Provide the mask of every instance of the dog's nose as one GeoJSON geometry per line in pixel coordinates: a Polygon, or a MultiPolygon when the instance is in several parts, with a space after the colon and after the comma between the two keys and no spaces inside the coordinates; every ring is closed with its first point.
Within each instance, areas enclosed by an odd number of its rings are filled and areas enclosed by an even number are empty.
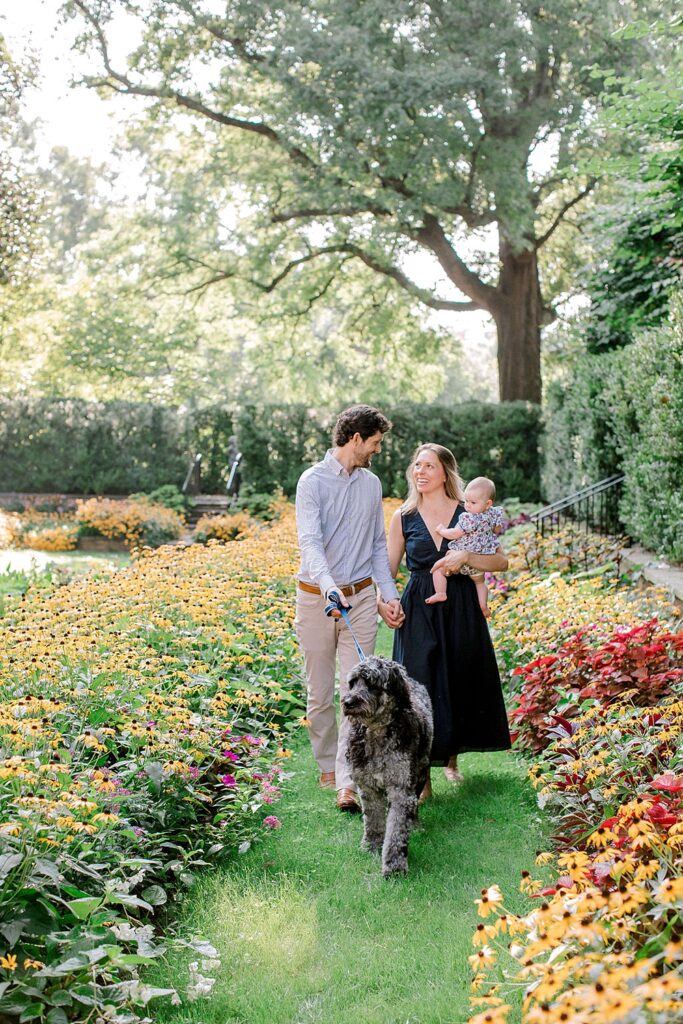
{"type": "Polygon", "coordinates": [[[341,703],[344,709],[350,709],[359,705],[360,701],[357,697],[351,694],[347,694],[343,699],[341,703]]]}

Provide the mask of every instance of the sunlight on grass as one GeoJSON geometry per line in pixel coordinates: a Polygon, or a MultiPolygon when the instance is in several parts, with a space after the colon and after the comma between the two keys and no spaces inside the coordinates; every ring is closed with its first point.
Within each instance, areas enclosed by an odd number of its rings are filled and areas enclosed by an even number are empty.
{"type": "MultiPolygon", "coordinates": [[[[524,768],[509,754],[475,754],[462,757],[465,782],[458,788],[447,783],[439,769],[434,769],[435,798],[422,808],[420,827],[411,839],[409,876],[383,881],[378,857],[360,851],[361,820],[341,815],[334,808],[334,795],[320,790],[306,737],[301,735],[292,764],[294,774],[279,810],[284,826],[266,842],[201,882],[184,914],[182,930],[207,936],[219,949],[224,963],[212,998],[185,1009],[158,1008],[158,1022],[220,1024],[461,1024],[468,1019],[471,941],[478,919],[474,902],[483,888],[496,881],[512,892],[511,904],[521,910],[527,897],[514,896],[522,868],[527,868],[542,841],[539,813],[524,768]]],[[[163,984],[178,967],[169,964],[169,975],[155,974],[155,983],[163,984]]]]}
{"type": "Polygon", "coordinates": [[[264,971],[271,985],[295,976],[311,967],[317,955],[319,943],[319,929],[315,902],[301,893],[292,879],[283,878],[276,884],[245,886],[238,881],[226,888],[224,878],[214,894],[215,902],[211,903],[211,924],[214,936],[222,947],[230,949],[232,959],[257,972],[264,971]]]}

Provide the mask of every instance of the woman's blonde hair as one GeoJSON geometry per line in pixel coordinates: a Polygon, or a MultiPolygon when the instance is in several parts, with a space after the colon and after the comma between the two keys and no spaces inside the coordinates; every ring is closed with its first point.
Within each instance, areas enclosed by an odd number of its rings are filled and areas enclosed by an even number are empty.
{"type": "Polygon", "coordinates": [[[446,495],[451,499],[460,503],[464,502],[464,484],[459,472],[457,462],[452,452],[446,447],[436,443],[425,443],[418,446],[414,452],[407,470],[408,495],[401,508],[401,512],[405,514],[417,510],[421,503],[422,497],[415,485],[413,474],[414,466],[420,453],[424,451],[431,451],[437,456],[446,476],[444,487],[446,495]]]}

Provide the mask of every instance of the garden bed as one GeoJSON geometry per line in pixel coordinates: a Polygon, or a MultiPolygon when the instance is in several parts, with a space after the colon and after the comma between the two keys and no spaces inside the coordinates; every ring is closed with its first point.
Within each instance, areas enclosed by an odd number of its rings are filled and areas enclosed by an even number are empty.
{"type": "Polygon", "coordinates": [[[262,533],[235,544],[164,548],[145,554],[109,578],[87,577],[45,593],[31,588],[21,597],[7,597],[0,641],[0,743],[0,881],[3,885],[0,906],[0,1019],[7,1020],[81,1021],[94,1015],[136,1021],[153,997],[195,998],[209,987],[213,950],[192,937],[156,935],[157,908],[169,906],[203,866],[249,844],[280,823],[271,808],[288,757],[286,738],[303,713],[292,635],[290,584],[297,554],[291,513],[262,533]],[[163,954],[169,943],[188,947],[200,959],[178,989],[155,990],[139,981],[137,971],[163,954]]]}
{"type": "Polygon", "coordinates": [[[483,890],[477,905],[481,920],[474,937],[472,1003],[478,1011],[469,1024],[505,1024],[514,1018],[515,993],[524,992],[522,1022],[631,1023],[678,1020],[683,981],[683,643],[678,610],[663,590],[638,588],[617,574],[622,559],[617,545],[588,536],[578,554],[570,536],[544,540],[524,536],[512,562],[517,574],[499,585],[493,604],[498,649],[506,675],[511,716],[518,728],[516,746],[534,755],[529,773],[554,832],[554,846],[524,871],[520,886],[532,901],[526,914],[513,913],[495,881],[483,890]]]}

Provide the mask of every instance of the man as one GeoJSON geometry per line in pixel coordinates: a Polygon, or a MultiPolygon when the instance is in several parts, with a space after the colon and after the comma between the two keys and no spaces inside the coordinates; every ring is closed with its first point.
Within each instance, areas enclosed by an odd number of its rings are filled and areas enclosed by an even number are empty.
{"type": "Polygon", "coordinates": [[[320,772],[320,786],[337,790],[337,808],[353,813],[361,810],[346,758],[349,724],[343,715],[338,729],[335,706],[335,674],[338,655],[340,668],[340,692],[345,696],[347,676],[359,659],[350,631],[341,617],[326,617],[324,609],[334,593],[347,608],[353,629],[366,655],[374,652],[377,628],[376,583],[388,603],[387,620],[392,626],[400,625],[403,615],[396,587],[389,570],[379,478],[369,471],[372,455],[380,452],[383,436],[392,425],[382,413],[368,405],[358,405],[341,412],[333,432],[333,448],[327,451],[324,459],[303,473],[297,485],[296,512],[301,558],[297,581],[295,630],[304,655],[307,680],[307,711],[312,747],[320,772]]]}

